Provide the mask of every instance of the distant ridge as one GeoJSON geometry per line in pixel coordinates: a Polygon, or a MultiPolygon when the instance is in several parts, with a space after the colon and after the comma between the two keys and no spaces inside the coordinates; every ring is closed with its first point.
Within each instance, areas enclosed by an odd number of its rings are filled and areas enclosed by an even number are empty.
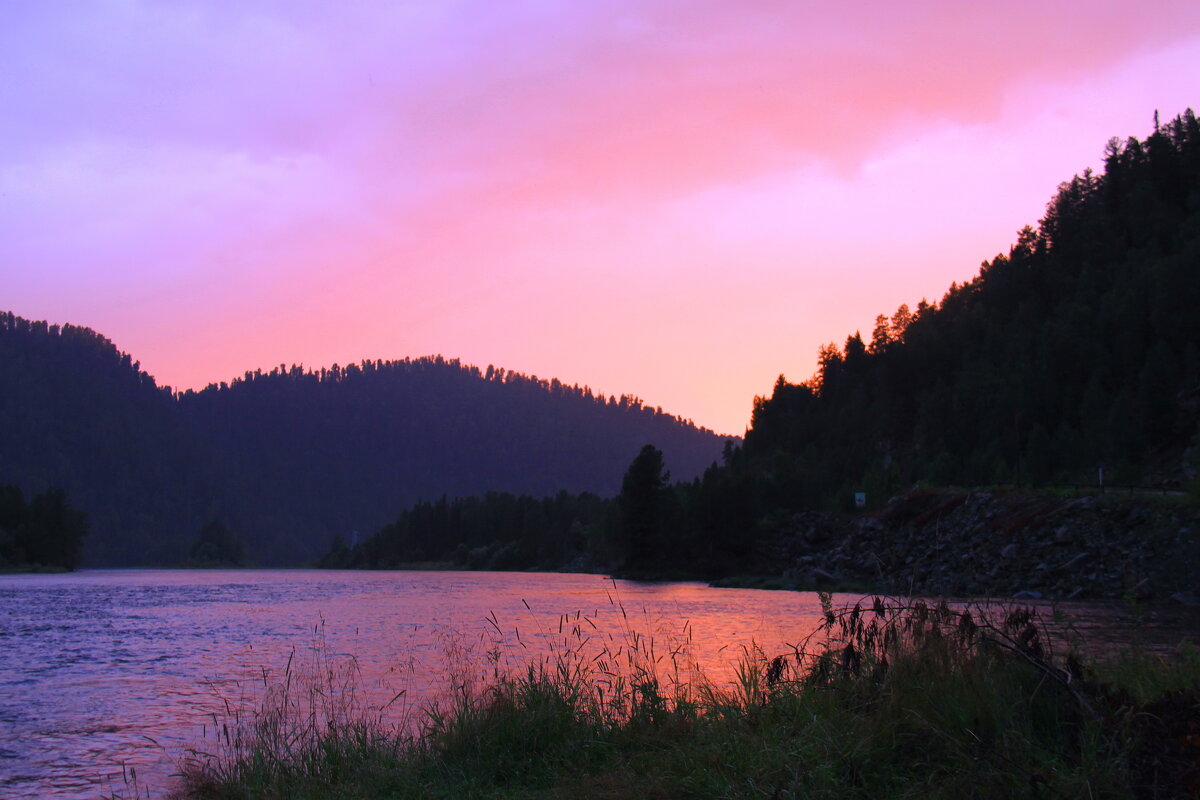
{"type": "Polygon", "coordinates": [[[413,501],[496,490],[547,496],[560,490],[614,494],[626,466],[645,443],[663,448],[677,477],[692,478],[719,457],[728,439],[627,396],[603,398],[590,390],[491,366],[482,369],[438,356],[392,361],[370,361],[312,371],[283,366],[196,391],[176,393],[162,386],[101,334],[83,327],[31,321],[0,312],[0,373],[9,377],[0,399],[0,483],[15,483],[32,492],[58,485],[90,516],[93,532],[83,559],[86,566],[179,563],[205,522],[219,519],[245,539],[250,560],[267,564],[301,563],[325,551],[334,536],[373,531],[413,501]]]}

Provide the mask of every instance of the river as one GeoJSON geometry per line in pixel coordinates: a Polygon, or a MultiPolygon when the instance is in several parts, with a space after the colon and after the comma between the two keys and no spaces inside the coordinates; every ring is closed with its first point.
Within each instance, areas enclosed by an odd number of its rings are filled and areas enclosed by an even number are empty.
{"type": "MultiPolygon", "coordinates": [[[[479,671],[494,662],[517,664],[561,649],[571,632],[619,647],[635,634],[640,647],[665,655],[682,650],[708,677],[720,680],[743,647],[756,643],[771,655],[804,638],[818,625],[820,610],[816,594],[711,588],[699,583],[637,583],[579,574],[277,570],[94,570],[61,575],[0,575],[0,797],[9,798],[92,798],[111,795],[165,797],[181,757],[191,748],[211,750],[212,732],[232,714],[249,717],[263,690],[289,668],[352,671],[359,702],[400,720],[445,692],[449,675],[466,667],[479,671]]],[[[1061,606],[1091,640],[1101,635],[1119,642],[1129,635],[1128,620],[1100,605],[1066,604],[1061,606]]],[[[835,603],[852,603],[857,597],[835,595],[835,603]]]]}

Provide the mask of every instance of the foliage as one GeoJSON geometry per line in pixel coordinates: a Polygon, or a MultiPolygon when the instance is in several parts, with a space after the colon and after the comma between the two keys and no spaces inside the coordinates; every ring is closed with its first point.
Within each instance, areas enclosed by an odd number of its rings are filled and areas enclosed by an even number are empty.
{"type": "Polygon", "coordinates": [[[581,558],[585,564],[609,562],[608,519],[612,513],[612,502],[589,493],[571,494],[564,492],[543,499],[492,491],[480,496],[450,500],[444,497],[435,502],[420,502],[400,513],[396,519],[353,548],[338,540],[320,562],[321,566],[336,568],[390,568],[415,563],[445,562],[472,569],[553,569],[581,558]]]}
{"type": "Polygon", "coordinates": [[[239,566],[245,563],[244,545],[241,538],[227,527],[223,522],[211,521],[203,526],[195,543],[190,551],[189,560],[192,565],[201,566],[239,566]]]}
{"type": "Polygon", "coordinates": [[[86,514],[67,503],[66,494],[60,489],[51,489],[34,496],[27,504],[19,487],[10,485],[0,485],[0,568],[55,568],[73,570],[79,565],[81,550],[89,529],[86,514]]]}

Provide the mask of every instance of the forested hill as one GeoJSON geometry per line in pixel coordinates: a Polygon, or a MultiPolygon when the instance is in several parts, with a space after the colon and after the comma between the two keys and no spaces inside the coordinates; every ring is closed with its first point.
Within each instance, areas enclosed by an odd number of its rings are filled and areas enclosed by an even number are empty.
{"type": "Polygon", "coordinates": [[[15,484],[31,495],[52,488],[64,489],[71,505],[86,512],[92,529],[83,554],[83,565],[160,563],[171,560],[182,536],[191,535],[210,506],[224,502],[224,487],[214,454],[184,422],[170,391],[161,388],[128,356],[118,351],[108,339],[85,327],[34,322],[0,312],[0,484],[15,484]]]}
{"type": "MultiPolygon", "coordinates": [[[[562,491],[615,494],[627,463],[650,441],[675,457],[680,476],[695,476],[720,457],[726,440],[631,397],[600,397],[588,389],[490,367],[485,371],[438,357],[362,364],[315,372],[280,368],[268,373],[250,373],[232,384],[179,395],[179,407],[193,429],[205,431],[226,459],[225,469],[235,482],[266,502],[264,514],[284,503],[303,503],[305,517],[324,531],[373,531],[415,500],[471,495],[493,490],[544,496],[562,491]]],[[[252,526],[262,530],[285,530],[268,517],[252,526]]]]}
{"type": "Polygon", "coordinates": [[[1060,186],[1038,227],[1022,230],[1009,253],[984,263],[977,277],[962,286],[952,286],[942,300],[880,316],[868,342],[856,333],[841,346],[821,347],[819,373],[803,384],[778,383],[771,398],[758,400],[739,464],[741,473],[758,476],[762,507],[826,506],[847,504],[851,491],[866,489],[874,502],[918,480],[951,485],[1096,483],[1101,462],[1110,481],[1179,484],[1200,464],[1196,444],[1200,381],[1200,127],[1191,109],[1142,140],[1109,141],[1102,176],[1087,172],[1060,186]]]}
{"type": "Polygon", "coordinates": [[[92,530],[84,555],[84,565],[177,563],[185,557],[205,523],[220,520],[245,541],[248,558],[262,564],[298,563],[325,551],[334,536],[374,530],[414,501],[497,490],[546,495],[563,490],[615,493],[626,465],[646,442],[664,449],[680,477],[694,476],[721,456],[726,439],[628,397],[603,397],[581,388],[490,367],[485,371],[438,357],[352,365],[313,372],[295,367],[252,373],[232,382],[178,395],[160,386],[106,338],[86,328],[30,321],[0,313],[0,374],[7,376],[0,397],[0,480],[34,492],[53,486],[65,489],[72,503],[88,513],[92,530]]]}

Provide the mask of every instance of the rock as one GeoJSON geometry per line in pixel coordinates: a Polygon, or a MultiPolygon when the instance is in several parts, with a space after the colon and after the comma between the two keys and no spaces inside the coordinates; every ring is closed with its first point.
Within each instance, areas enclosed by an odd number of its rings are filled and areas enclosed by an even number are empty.
{"type": "Polygon", "coordinates": [[[772,562],[791,565],[795,579],[812,587],[849,579],[874,580],[914,592],[954,591],[968,594],[1028,592],[1036,585],[1039,597],[1095,597],[1126,593],[1138,596],[1180,594],[1172,602],[1200,601],[1193,565],[1200,559],[1200,513],[1150,505],[1144,500],[1122,496],[1066,499],[1025,495],[913,491],[892,500],[885,509],[870,515],[845,516],[807,512],[788,519],[788,550],[772,562]],[[1126,521],[1142,519],[1137,528],[1126,521]],[[1136,577],[1126,574],[1136,564],[1136,577]]]}
{"type": "Polygon", "coordinates": [[[1080,552],[1061,565],[1058,569],[1067,569],[1087,558],[1090,554],[1087,552],[1080,552]]]}
{"type": "Polygon", "coordinates": [[[1150,599],[1155,595],[1149,578],[1143,578],[1127,592],[1127,595],[1139,601],[1150,599]]]}
{"type": "Polygon", "coordinates": [[[1021,590],[1012,595],[1012,599],[1023,599],[1040,600],[1043,596],[1041,592],[1030,590],[1021,590]]]}
{"type": "Polygon", "coordinates": [[[813,568],[811,571],[812,575],[819,581],[832,582],[839,580],[835,575],[821,568],[813,568]]]}
{"type": "Polygon", "coordinates": [[[1170,595],[1171,599],[1186,606],[1196,607],[1200,606],[1200,598],[1191,592],[1187,591],[1183,591],[1170,595]]]}
{"type": "Polygon", "coordinates": [[[795,568],[786,570],[782,576],[785,584],[790,588],[795,589],[810,590],[823,587],[837,582],[837,578],[831,573],[819,567],[805,568],[795,568]]]}

